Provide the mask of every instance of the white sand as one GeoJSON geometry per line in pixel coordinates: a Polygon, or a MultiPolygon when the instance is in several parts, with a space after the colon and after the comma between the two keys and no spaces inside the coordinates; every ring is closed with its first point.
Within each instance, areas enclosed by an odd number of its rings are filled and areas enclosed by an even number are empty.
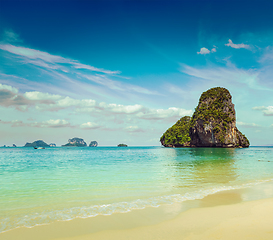
{"type": "MultiPolygon", "coordinates": [[[[170,215],[166,209],[155,209],[137,210],[130,213],[120,214],[114,214],[110,216],[102,216],[86,219],[78,219],[67,222],[58,222],[48,225],[35,227],[30,229],[26,228],[22,228],[16,229],[0,234],[0,240],[104,240],[108,239],[115,240],[174,240],[178,239],[193,240],[219,239],[228,240],[244,239],[251,240],[260,240],[273,239],[273,198],[244,202],[240,201],[240,195],[231,191],[229,194],[224,193],[212,195],[202,200],[199,200],[198,207],[190,209],[180,213],[176,216],[171,214],[176,211],[170,209],[170,215]],[[162,220],[162,215],[166,215],[166,219],[162,220]]],[[[174,208],[172,205],[168,208],[174,208]]]]}

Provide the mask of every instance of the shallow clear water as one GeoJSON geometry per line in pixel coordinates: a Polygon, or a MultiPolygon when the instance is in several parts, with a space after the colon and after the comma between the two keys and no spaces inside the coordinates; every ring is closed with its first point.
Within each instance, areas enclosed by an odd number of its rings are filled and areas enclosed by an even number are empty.
{"type": "Polygon", "coordinates": [[[150,206],[157,206],[167,203],[180,202],[188,200],[202,198],[207,195],[222,190],[240,188],[257,184],[264,181],[273,181],[273,147],[253,147],[246,149],[186,148],[177,149],[154,147],[129,147],[125,148],[111,147],[102,147],[92,148],[86,147],[84,148],[52,148],[37,150],[30,148],[0,148],[0,232],[22,226],[33,226],[52,222],[58,220],[67,220],[79,217],[89,217],[104,214],[111,214],[115,212],[125,212],[150,206]]]}

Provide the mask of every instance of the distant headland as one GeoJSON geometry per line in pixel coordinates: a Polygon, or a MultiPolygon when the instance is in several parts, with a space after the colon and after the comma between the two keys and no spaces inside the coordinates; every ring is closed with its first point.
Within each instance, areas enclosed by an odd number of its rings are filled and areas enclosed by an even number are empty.
{"type": "Polygon", "coordinates": [[[199,102],[192,117],[187,116],[183,117],[165,132],[160,139],[162,145],[166,147],[207,147],[242,148],[249,147],[249,142],[246,136],[239,131],[236,126],[236,119],[234,105],[232,102],[232,97],[228,90],[220,87],[216,87],[203,92],[199,100],[199,102]]]}

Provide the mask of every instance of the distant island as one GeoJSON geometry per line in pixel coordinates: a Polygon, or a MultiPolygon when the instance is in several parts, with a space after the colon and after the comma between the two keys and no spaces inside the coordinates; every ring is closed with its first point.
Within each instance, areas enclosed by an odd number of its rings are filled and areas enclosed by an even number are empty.
{"type": "Polygon", "coordinates": [[[63,147],[86,147],[87,145],[85,141],[81,138],[74,137],[74,138],[68,140],[68,143],[64,145],[61,146],[63,147]]]}
{"type": "Polygon", "coordinates": [[[97,147],[98,146],[98,142],[96,141],[91,141],[89,145],[89,147],[97,147]]]}
{"type": "Polygon", "coordinates": [[[2,145],[4,146],[2,147],[9,147],[7,148],[12,147],[18,147],[14,144],[11,146],[2,145]]]}
{"type": "Polygon", "coordinates": [[[162,145],[166,147],[213,147],[236,148],[234,147],[242,148],[249,147],[249,140],[236,128],[236,119],[234,105],[232,102],[232,97],[228,90],[220,87],[216,87],[203,92],[199,100],[199,102],[192,117],[187,116],[183,117],[165,132],[160,139],[162,145]]]}
{"type": "Polygon", "coordinates": [[[38,140],[31,143],[28,143],[28,142],[23,146],[26,147],[51,147],[49,145],[42,140],[38,140]]]}
{"type": "MultiPolygon", "coordinates": [[[[68,140],[68,143],[64,145],[61,146],[63,147],[86,147],[87,145],[85,141],[81,138],[74,137],[74,138],[68,140]]],[[[32,147],[36,148],[41,147],[56,147],[56,144],[54,143],[47,144],[42,140],[38,140],[31,143],[27,142],[24,146],[25,147],[32,147]]],[[[96,147],[98,146],[98,142],[96,141],[91,141],[89,145],[89,147],[96,147]]],[[[13,147],[16,147],[15,143],[14,145],[13,143],[13,147]]],[[[6,145],[3,146],[6,147],[6,145]]]]}
{"type": "Polygon", "coordinates": [[[121,147],[128,147],[128,145],[121,143],[123,144],[119,144],[116,146],[121,147]]]}

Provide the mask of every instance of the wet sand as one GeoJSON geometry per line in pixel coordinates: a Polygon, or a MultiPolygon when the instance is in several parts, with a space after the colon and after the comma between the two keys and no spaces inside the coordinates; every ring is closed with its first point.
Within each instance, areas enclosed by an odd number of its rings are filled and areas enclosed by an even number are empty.
{"type": "Polygon", "coordinates": [[[98,240],[113,239],[126,240],[130,239],[134,240],[138,239],[151,240],[156,239],[169,240],[184,239],[188,240],[221,239],[248,239],[252,240],[257,239],[273,239],[273,183],[265,183],[251,188],[235,190],[225,191],[210,195],[200,200],[186,201],[186,202],[162,206],[158,208],[148,208],[141,210],[137,210],[127,213],[119,213],[108,216],[101,216],[85,219],[77,219],[65,222],[56,222],[48,225],[38,226],[31,228],[19,228],[0,234],[1,240],[62,240],[98,240]]]}

